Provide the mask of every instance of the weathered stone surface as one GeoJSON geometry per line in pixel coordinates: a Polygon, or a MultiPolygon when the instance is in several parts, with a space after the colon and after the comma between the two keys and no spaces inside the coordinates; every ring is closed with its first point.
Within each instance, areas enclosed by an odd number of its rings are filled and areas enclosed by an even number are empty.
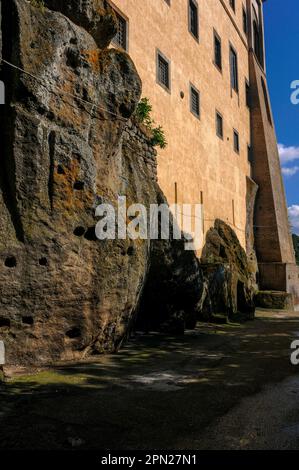
{"type": "Polygon", "coordinates": [[[111,351],[116,349],[124,337],[142,287],[147,267],[149,247],[147,241],[95,241],[94,228],[97,221],[94,216],[95,207],[102,201],[116,204],[118,195],[123,194],[131,201],[149,202],[155,198],[155,188],[144,164],[134,159],[135,151],[122,149],[121,136],[140,96],[141,86],[135,67],[127,55],[115,50],[104,50],[91,57],[87,51],[96,50],[96,44],[89,34],[59,13],[33,8],[23,0],[2,2],[5,27],[4,54],[6,59],[36,76],[37,80],[5,66],[3,73],[6,83],[11,83],[9,105],[1,108],[1,130],[2,160],[0,190],[0,260],[0,323],[1,339],[5,340],[8,362],[18,363],[45,362],[58,359],[80,357],[90,352],[111,351]],[[80,102],[81,98],[93,102],[93,106],[80,102]],[[15,33],[13,37],[7,32],[11,27],[15,33]]]}
{"type": "Polygon", "coordinates": [[[209,319],[214,314],[221,313],[231,317],[238,312],[246,314],[249,319],[254,315],[255,308],[254,303],[254,295],[256,288],[254,277],[251,267],[245,252],[241,246],[235,232],[226,224],[220,220],[216,220],[214,227],[208,232],[201,259],[201,267],[208,284],[207,294],[202,306],[201,314],[205,319],[209,319]]]}
{"type": "Polygon", "coordinates": [[[291,294],[285,292],[273,291],[259,291],[255,297],[255,303],[257,307],[262,308],[276,310],[293,310],[293,299],[291,294]]]}
{"type": "MultiPolygon", "coordinates": [[[[74,21],[59,12],[32,7],[26,0],[2,0],[3,57],[28,72],[24,73],[4,65],[0,78],[9,85],[6,106],[0,106],[0,135],[2,164],[0,174],[0,339],[5,342],[8,364],[30,364],[82,358],[88,354],[116,351],[131,330],[135,317],[152,328],[182,333],[185,327],[193,326],[202,312],[208,319],[212,312],[226,311],[229,315],[239,310],[252,313],[252,295],[253,283],[246,257],[233,231],[219,220],[209,233],[201,265],[193,252],[184,251],[184,241],[115,240],[98,241],[95,236],[95,209],[100,202],[109,203],[116,207],[119,196],[126,196],[128,205],[138,202],[149,208],[152,203],[167,203],[157,183],[156,153],[150,144],[150,136],[131,119],[141,93],[141,83],[133,63],[126,53],[112,49],[99,50],[81,16],[74,21]]],[[[61,3],[61,12],[75,4],[71,0],[61,3]]],[[[77,2],[83,12],[92,2],[77,2]]]]}
{"type": "Polygon", "coordinates": [[[114,11],[106,0],[69,0],[65,1],[59,0],[45,0],[45,5],[51,9],[62,13],[73,21],[77,25],[81,26],[93,37],[96,42],[98,47],[102,49],[108,46],[117,31],[117,26],[114,11]]]}

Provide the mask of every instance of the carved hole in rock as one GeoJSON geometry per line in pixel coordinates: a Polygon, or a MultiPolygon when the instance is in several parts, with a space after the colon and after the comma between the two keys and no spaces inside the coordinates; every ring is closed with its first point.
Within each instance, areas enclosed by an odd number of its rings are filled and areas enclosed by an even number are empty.
{"type": "Polygon", "coordinates": [[[39,259],[39,265],[42,266],[46,266],[48,265],[48,261],[46,257],[43,257],[39,259]]]}
{"type": "Polygon", "coordinates": [[[130,117],[132,113],[131,109],[128,108],[125,104],[121,104],[119,108],[120,113],[124,118],[128,118],[130,117]]]}
{"type": "Polygon", "coordinates": [[[75,228],[73,234],[74,232],[74,235],[78,237],[82,237],[85,233],[85,228],[81,226],[79,226],[75,228]]]}
{"type": "Polygon", "coordinates": [[[25,316],[23,317],[22,318],[22,323],[26,325],[31,325],[31,327],[34,323],[34,320],[32,316],[25,316]]]}
{"type": "Polygon", "coordinates": [[[221,258],[226,258],[226,254],[225,247],[221,245],[220,248],[220,253],[219,253],[221,258]]]}
{"type": "Polygon", "coordinates": [[[76,327],[73,328],[69,330],[65,333],[65,336],[71,339],[75,339],[81,336],[81,332],[80,328],[76,327]]]}
{"type": "Polygon", "coordinates": [[[5,266],[9,268],[13,268],[17,266],[17,262],[15,257],[13,256],[9,257],[7,257],[5,261],[5,266]]]}
{"type": "Polygon", "coordinates": [[[98,240],[96,236],[95,230],[95,226],[89,228],[88,229],[85,234],[84,237],[86,239],[90,241],[96,241],[98,240]]]}
{"type": "Polygon", "coordinates": [[[61,174],[65,174],[65,173],[64,169],[62,165],[58,165],[57,168],[57,173],[63,175],[61,174]]]}
{"type": "Polygon", "coordinates": [[[6,327],[10,327],[10,320],[4,317],[0,317],[0,328],[6,327]]]}
{"type": "Polygon", "coordinates": [[[84,182],[80,181],[76,181],[74,184],[74,189],[79,191],[84,189],[84,182]]]}
{"type": "Polygon", "coordinates": [[[135,252],[135,250],[133,246],[130,246],[127,251],[127,255],[129,256],[133,256],[135,252]]]}

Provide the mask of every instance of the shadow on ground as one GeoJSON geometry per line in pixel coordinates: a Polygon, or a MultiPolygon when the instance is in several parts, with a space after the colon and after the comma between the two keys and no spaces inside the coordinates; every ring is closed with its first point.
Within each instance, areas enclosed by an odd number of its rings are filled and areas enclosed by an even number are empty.
{"type": "Polygon", "coordinates": [[[299,336],[299,313],[288,314],[259,312],[256,321],[241,324],[217,325],[199,324],[196,330],[178,338],[158,335],[135,336],[119,354],[95,358],[93,362],[87,362],[70,365],[61,365],[30,375],[13,378],[0,388],[0,448],[13,449],[160,449],[196,449],[205,433],[205,429],[239,403],[241,399],[258,392],[265,384],[278,382],[299,371],[290,362],[290,343],[299,336]]]}

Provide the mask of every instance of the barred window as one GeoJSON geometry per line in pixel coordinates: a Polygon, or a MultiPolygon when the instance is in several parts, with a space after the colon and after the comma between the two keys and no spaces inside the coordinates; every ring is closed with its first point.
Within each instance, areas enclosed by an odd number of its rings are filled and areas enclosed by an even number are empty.
{"type": "Polygon", "coordinates": [[[230,50],[230,66],[231,82],[231,86],[237,93],[238,91],[238,63],[237,54],[231,45],[230,50]]]}
{"type": "Polygon", "coordinates": [[[159,84],[165,88],[170,89],[170,65],[168,60],[159,52],[158,51],[157,58],[157,80],[159,84]]]}
{"type": "Polygon", "coordinates": [[[198,8],[197,3],[193,0],[189,0],[189,30],[196,39],[198,39],[199,35],[199,31],[198,14],[198,8]]]}
{"type": "Polygon", "coordinates": [[[235,129],[234,132],[234,149],[236,153],[239,153],[240,151],[239,139],[239,135],[237,131],[235,129]]]}
{"type": "Polygon", "coordinates": [[[121,16],[118,12],[115,12],[117,21],[117,33],[113,40],[114,43],[118,46],[127,51],[128,47],[127,33],[128,29],[127,23],[126,19],[121,16]]]}
{"type": "Polygon", "coordinates": [[[214,62],[217,67],[221,70],[222,68],[222,53],[221,40],[217,33],[214,30],[214,62]]]}
{"type": "Polygon", "coordinates": [[[223,139],[223,118],[221,114],[217,111],[216,112],[216,133],[219,138],[223,139]]]}
{"type": "Polygon", "coordinates": [[[200,94],[198,90],[192,85],[190,85],[190,109],[193,114],[197,117],[200,117],[200,94]]]}

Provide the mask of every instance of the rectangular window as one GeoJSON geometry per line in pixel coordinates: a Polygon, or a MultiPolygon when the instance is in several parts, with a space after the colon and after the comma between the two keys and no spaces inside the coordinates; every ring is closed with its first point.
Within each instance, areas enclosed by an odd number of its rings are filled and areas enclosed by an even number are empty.
{"type": "Polygon", "coordinates": [[[217,111],[216,112],[216,133],[219,138],[223,139],[223,118],[221,114],[217,111]]]}
{"type": "Polygon", "coordinates": [[[247,15],[247,13],[245,8],[243,5],[243,30],[246,35],[248,32],[247,15]]]}
{"type": "Polygon", "coordinates": [[[119,14],[119,13],[115,11],[115,13],[117,21],[117,33],[113,39],[113,43],[126,51],[128,50],[128,25],[126,19],[119,14]]]}
{"type": "Polygon", "coordinates": [[[252,157],[251,146],[249,145],[247,146],[248,162],[251,163],[252,163],[252,157]]]}
{"type": "Polygon", "coordinates": [[[235,0],[229,0],[229,3],[234,12],[235,12],[235,0]]]}
{"type": "Polygon", "coordinates": [[[193,36],[197,39],[199,38],[199,29],[198,12],[198,8],[197,4],[195,0],[189,0],[189,30],[193,36]]]}
{"type": "Polygon", "coordinates": [[[193,114],[197,117],[199,118],[200,116],[200,94],[198,90],[191,84],[190,85],[190,109],[193,114]]]}
{"type": "Polygon", "coordinates": [[[250,109],[251,105],[250,92],[250,86],[248,81],[246,79],[245,82],[245,86],[246,100],[246,104],[249,109],[250,109]]]}
{"type": "Polygon", "coordinates": [[[234,135],[234,151],[239,154],[240,151],[239,136],[238,132],[235,129],[233,133],[234,135]]]}
{"type": "Polygon", "coordinates": [[[157,55],[157,80],[160,85],[168,91],[170,90],[170,63],[166,57],[160,52],[158,50],[157,55]]]}
{"type": "Polygon", "coordinates": [[[238,63],[237,54],[233,47],[231,45],[230,47],[230,68],[231,82],[231,86],[237,93],[238,91],[238,63]]]}
{"type": "Polygon", "coordinates": [[[221,70],[222,70],[222,51],[221,40],[217,33],[214,30],[214,62],[217,67],[221,70]]]}

